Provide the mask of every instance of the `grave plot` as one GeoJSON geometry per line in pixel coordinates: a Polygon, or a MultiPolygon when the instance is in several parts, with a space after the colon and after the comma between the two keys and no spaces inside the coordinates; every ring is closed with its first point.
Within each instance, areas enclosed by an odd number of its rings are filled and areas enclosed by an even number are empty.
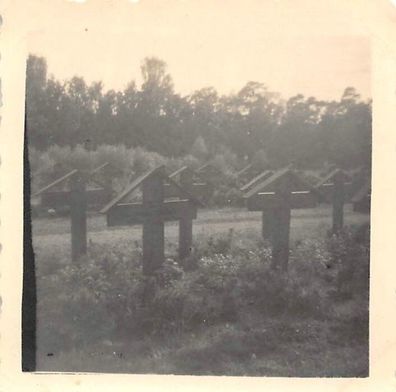
{"type": "MultiPolygon", "coordinates": [[[[209,199],[213,193],[213,186],[209,183],[204,180],[197,172],[190,168],[186,166],[184,166],[170,174],[169,178],[176,182],[183,188],[188,191],[198,199],[202,201],[205,201],[209,199]]],[[[164,183],[165,193],[165,197],[176,197],[180,194],[180,190],[174,186],[170,183],[164,183]]]]}
{"type": "Polygon", "coordinates": [[[166,175],[165,166],[161,166],[139,177],[121,193],[104,207],[101,211],[106,217],[108,226],[133,225],[143,225],[143,274],[150,275],[160,268],[164,261],[164,225],[166,221],[179,221],[179,258],[184,261],[190,253],[192,246],[192,220],[197,217],[197,208],[203,204],[187,190],[166,175]],[[168,199],[165,194],[165,184],[170,184],[179,191],[177,197],[168,199]],[[142,200],[138,202],[129,200],[137,190],[141,190],[142,200]]]}
{"type": "Polygon", "coordinates": [[[247,190],[244,196],[249,211],[262,211],[262,231],[263,237],[269,239],[272,244],[273,263],[275,267],[283,269],[287,268],[289,253],[289,241],[290,229],[291,209],[300,208],[313,208],[322,200],[323,196],[313,187],[300,178],[294,171],[288,167],[272,173],[262,173],[262,178],[247,186],[247,190]]]}

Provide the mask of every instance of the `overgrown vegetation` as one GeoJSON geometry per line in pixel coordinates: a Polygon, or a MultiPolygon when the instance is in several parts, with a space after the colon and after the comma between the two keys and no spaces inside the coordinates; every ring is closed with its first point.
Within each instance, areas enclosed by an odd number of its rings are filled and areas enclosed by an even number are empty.
{"type": "Polygon", "coordinates": [[[101,369],[117,371],[192,374],[279,375],[305,374],[362,376],[367,373],[369,232],[366,226],[359,229],[347,227],[341,235],[300,241],[293,246],[287,276],[271,270],[271,249],[261,241],[233,236],[232,231],[226,235],[210,237],[200,241],[188,262],[193,268],[182,270],[175,259],[168,259],[156,276],[149,278],[142,275],[140,264],[141,249],[138,242],[132,255],[126,247],[105,248],[97,245],[91,247],[89,255],[75,266],[50,254],[47,261],[38,259],[38,265],[51,263],[52,268],[38,268],[39,307],[40,355],[44,367],[51,367],[54,362],[66,370],[72,370],[84,353],[88,356],[77,370],[101,369]],[[313,364],[318,351],[322,361],[304,369],[304,362],[313,364]],[[94,353],[95,359],[89,357],[90,352],[94,353]],[[285,361],[291,361],[286,369],[285,361]],[[51,357],[43,359],[49,352],[51,357]]]}

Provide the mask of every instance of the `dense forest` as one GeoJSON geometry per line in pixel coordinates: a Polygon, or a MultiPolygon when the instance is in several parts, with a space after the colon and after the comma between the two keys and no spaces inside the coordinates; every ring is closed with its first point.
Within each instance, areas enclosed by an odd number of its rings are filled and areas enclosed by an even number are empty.
{"type": "Polygon", "coordinates": [[[301,95],[294,96],[286,100],[276,93],[269,91],[264,83],[250,81],[237,93],[221,96],[213,87],[205,87],[187,96],[183,96],[175,92],[171,76],[164,61],[154,57],[144,59],[141,66],[142,80],[141,87],[132,80],[123,91],[105,90],[102,82],[87,84],[83,78],[76,76],[69,80],[60,81],[47,74],[46,59],[31,54],[27,60],[26,104],[27,116],[26,126],[30,147],[37,151],[44,151],[54,145],[72,148],[79,145],[90,151],[94,151],[101,145],[123,145],[128,148],[140,148],[170,158],[177,158],[191,155],[202,161],[218,156],[232,156],[236,162],[258,159],[266,161],[268,165],[278,167],[291,163],[302,168],[316,168],[327,162],[347,168],[371,163],[371,102],[362,100],[358,92],[352,87],[346,87],[339,101],[324,101],[301,95]]]}

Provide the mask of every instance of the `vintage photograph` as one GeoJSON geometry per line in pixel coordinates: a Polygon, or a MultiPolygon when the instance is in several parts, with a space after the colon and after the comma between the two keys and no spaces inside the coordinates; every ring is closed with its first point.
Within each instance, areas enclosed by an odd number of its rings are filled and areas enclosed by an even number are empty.
{"type": "Polygon", "coordinates": [[[25,275],[24,298],[36,298],[24,319],[34,320],[35,328],[22,331],[35,342],[23,350],[28,371],[276,377],[369,377],[369,298],[372,108],[370,39],[352,26],[351,16],[329,3],[327,10],[279,1],[249,1],[211,2],[134,0],[121,6],[122,22],[109,17],[107,30],[99,23],[84,23],[84,12],[74,26],[35,30],[29,35],[26,65],[25,175],[25,275]]]}

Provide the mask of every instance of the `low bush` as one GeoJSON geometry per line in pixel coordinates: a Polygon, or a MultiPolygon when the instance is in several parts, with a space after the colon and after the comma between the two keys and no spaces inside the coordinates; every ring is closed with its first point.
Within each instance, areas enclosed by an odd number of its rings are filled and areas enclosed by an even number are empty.
{"type": "Polygon", "coordinates": [[[141,247],[137,244],[132,255],[129,247],[108,249],[95,245],[87,257],[81,260],[79,264],[70,265],[57,261],[57,267],[51,268],[49,262],[50,257],[56,258],[55,253],[49,257],[39,275],[39,323],[45,329],[46,343],[52,351],[65,349],[108,339],[113,340],[135,337],[154,336],[165,337],[227,322],[234,323],[242,320],[249,313],[272,317],[291,315],[296,318],[325,318],[331,316],[334,299],[347,299],[354,295],[368,297],[368,236],[360,235],[362,242],[356,242],[357,231],[349,228],[337,236],[314,240],[304,240],[292,249],[288,273],[281,274],[271,268],[271,251],[261,243],[254,246],[249,241],[245,242],[231,232],[224,236],[213,237],[199,243],[191,260],[195,267],[184,272],[174,259],[168,259],[152,278],[144,276],[141,271],[141,247]]]}

